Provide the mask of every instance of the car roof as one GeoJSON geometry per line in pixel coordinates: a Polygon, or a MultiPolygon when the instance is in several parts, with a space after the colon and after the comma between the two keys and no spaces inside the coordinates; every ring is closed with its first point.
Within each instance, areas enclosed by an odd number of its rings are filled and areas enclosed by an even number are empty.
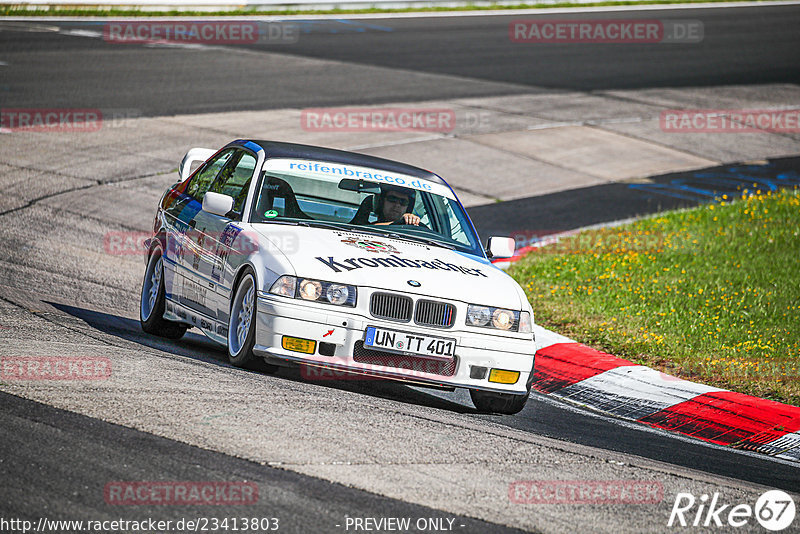
{"type": "Polygon", "coordinates": [[[352,152],[309,145],[272,141],[256,140],[240,140],[232,141],[228,146],[242,146],[255,144],[264,150],[267,158],[286,158],[314,160],[353,165],[402,174],[439,184],[449,187],[442,178],[431,172],[414,166],[391,160],[352,152]]]}

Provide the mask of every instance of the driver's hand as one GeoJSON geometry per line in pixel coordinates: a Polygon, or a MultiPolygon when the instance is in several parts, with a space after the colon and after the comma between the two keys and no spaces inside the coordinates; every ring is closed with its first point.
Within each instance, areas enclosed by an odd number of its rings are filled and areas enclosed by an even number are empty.
{"type": "Polygon", "coordinates": [[[420,223],[420,217],[412,213],[405,213],[401,219],[403,224],[413,225],[418,226],[420,223]]]}

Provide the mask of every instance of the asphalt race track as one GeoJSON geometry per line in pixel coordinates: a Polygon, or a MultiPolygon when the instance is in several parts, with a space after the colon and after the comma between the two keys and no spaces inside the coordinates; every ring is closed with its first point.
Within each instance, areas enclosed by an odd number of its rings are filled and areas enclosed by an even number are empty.
{"type": "MultiPolygon", "coordinates": [[[[102,22],[0,20],[0,108],[92,108],[130,110],[141,120],[125,130],[78,135],[0,133],[0,311],[0,357],[63,356],[108,358],[113,372],[108,380],[79,383],[0,381],[0,518],[101,519],[277,517],[284,532],[348,532],[348,517],[440,519],[412,532],[437,530],[430,525],[451,525],[455,532],[665,532],[676,493],[719,494],[724,503],[752,503],[769,487],[800,494],[800,466],[639,427],[534,394],[521,414],[508,417],[477,415],[466,393],[431,390],[373,380],[306,380],[295,368],[268,375],[230,367],[224,351],[191,330],[180,342],[161,340],[140,332],[137,307],[144,264],[139,254],[113,255],[102,245],[109,231],[147,232],[158,200],[187,148],[231,139],[231,123],[190,128],[170,116],[331,106],[479,99],[520,95],[603,94],[622,106],[635,105],[614,92],[743,85],[766,102],[775,84],[800,85],[800,5],[627,12],[625,18],[702,20],[706,38],[697,45],[516,45],[508,41],[508,23],[525,15],[292,21],[301,29],[298,43],[253,45],[242,48],[113,44],[96,37],[102,22]],[[249,481],[258,485],[258,502],[248,506],[118,506],[103,497],[110,481],[162,481],[249,481]],[[518,480],[643,480],[663,486],[663,498],[656,504],[519,504],[510,499],[509,486],[518,480]]],[[[665,198],[637,194],[629,183],[599,183],[500,202],[473,203],[469,210],[483,234],[510,232],[526,224],[565,230],[698,202],[703,198],[665,198]]],[[[798,170],[798,157],[771,159],[775,174],[798,170]]],[[[652,178],[656,184],[686,180],[692,173],[677,172],[652,178]]],[[[754,519],[741,532],[762,532],[754,519]]],[[[586,15],[546,15],[562,19],[586,15]]]]}
{"type": "MultiPolygon", "coordinates": [[[[552,91],[570,89],[589,91],[631,88],[727,85],[749,83],[797,82],[800,78],[800,50],[796,47],[800,10],[796,5],[769,8],[747,7],[728,9],[650,11],[626,13],[624,18],[702,20],[706,38],[699,44],[580,46],[557,44],[527,46],[508,41],[508,23],[523,16],[298,21],[300,35],[297,43],[252,45],[251,50],[284,53],[287,60],[259,61],[258,55],[237,57],[218,51],[214,52],[115,44],[96,39],[65,38],[63,34],[44,31],[24,33],[5,31],[0,36],[3,51],[20,58],[4,68],[3,76],[12,89],[2,99],[8,107],[61,106],[136,109],[144,115],[158,115],[315,106],[347,105],[552,91]],[[307,60],[320,59],[342,62],[323,66],[307,60]],[[381,67],[380,75],[358,68],[365,66],[381,67]],[[442,74],[451,77],[443,83],[442,74]]],[[[53,25],[102,33],[103,21],[53,25]]],[[[586,14],[544,16],[552,19],[587,18],[586,14]]],[[[618,12],[592,18],[620,18],[618,12]]]]}

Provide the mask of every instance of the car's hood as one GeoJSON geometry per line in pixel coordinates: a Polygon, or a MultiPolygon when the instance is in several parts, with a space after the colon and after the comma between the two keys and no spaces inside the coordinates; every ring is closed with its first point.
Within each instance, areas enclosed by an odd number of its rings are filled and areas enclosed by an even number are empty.
{"type": "Polygon", "coordinates": [[[253,227],[262,235],[274,242],[280,242],[282,251],[297,276],[423,295],[511,309],[528,309],[520,300],[521,291],[515,281],[485,259],[433,245],[361,233],[308,227],[270,224],[257,224],[253,227]],[[295,239],[287,239],[292,234],[295,239]]]}

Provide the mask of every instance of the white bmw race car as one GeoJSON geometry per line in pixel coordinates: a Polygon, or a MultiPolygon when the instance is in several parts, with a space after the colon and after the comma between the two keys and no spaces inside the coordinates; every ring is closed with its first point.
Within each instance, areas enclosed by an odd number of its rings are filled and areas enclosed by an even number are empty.
{"type": "Polygon", "coordinates": [[[264,360],[269,371],[277,365],[300,364],[442,388],[468,388],[478,411],[513,414],[522,410],[530,392],[534,363],[533,314],[524,292],[515,281],[486,258],[510,258],[514,249],[513,238],[490,238],[486,250],[452,189],[439,176],[410,165],[354,153],[288,143],[236,140],[218,151],[199,148],[188,151],[179,169],[180,181],[168,189],[160,200],[148,248],[139,312],[143,331],[177,340],[191,326],[226,347],[231,364],[244,367],[264,360]],[[203,162],[193,173],[189,169],[196,162],[203,162]]]}

